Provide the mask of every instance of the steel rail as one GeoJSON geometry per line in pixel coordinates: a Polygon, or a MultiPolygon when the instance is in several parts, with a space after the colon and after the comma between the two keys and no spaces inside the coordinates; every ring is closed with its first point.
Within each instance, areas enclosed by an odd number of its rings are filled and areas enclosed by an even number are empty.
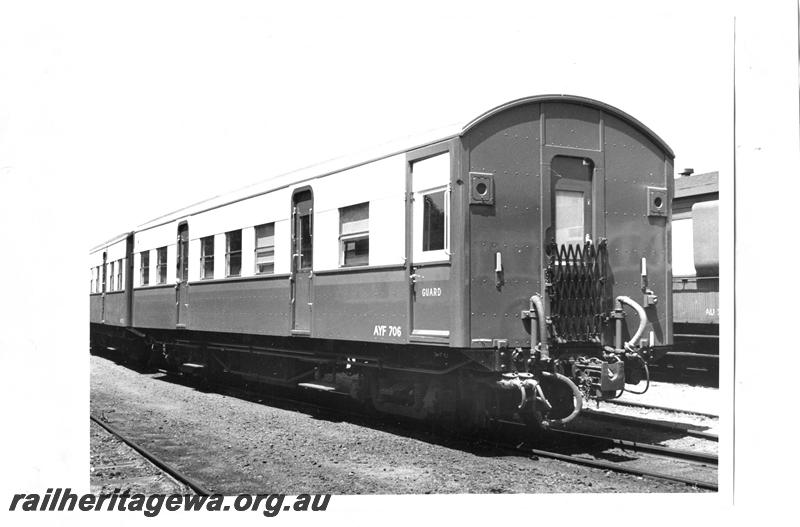
{"type": "Polygon", "coordinates": [[[179,482],[185,485],[198,495],[205,496],[209,496],[213,493],[207,489],[199,482],[183,473],[142,446],[133,441],[111,425],[90,414],[90,419],[111,434],[137,452],[157,467],[179,482]]]}
{"type": "Polygon", "coordinates": [[[584,409],[581,416],[591,419],[604,420],[609,420],[640,425],[651,428],[666,430],[683,433],[685,435],[716,442],[719,440],[718,435],[691,429],[693,425],[684,423],[667,422],[629,416],[596,411],[591,409],[584,409]]]}
{"type": "MultiPolygon", "coordinates": [[[[611,471],[671,481],[709,490],[718,490],[718,484],[710,482],[631,467],[626,467],[610,461],[596,460],[539,449],[526,449],[511,445],[506,445],[483,440],[484,443],[515,455],[532,453],[539,456],[611,471]]],[[[255,394],[249,391],[220,386],[231,396],[244,398],[253,402],[269,402],[289,404],[299,408],[326,412],[330,415],[369,422],[376,417],[361,412],[340,409],[317,403],[268,394],[255,394]]],[[[569,431],[550,430],[559,433],[568,433],[575,436],[584,436],[584,439],[605,440],[620,446],[624,445],[634,449],[632,445],[636,445],[637,450],[658,455],[717,466],[717,457],[712,455],[692,452],[623,440],[569,431]]],[[[457,436],[451,436],[449,440],[469,445],[473,444],[472,440],[457,436]]]]}
{"type": "Polygon", "coordinates": [[[681,409],[663,406],[645,404],[636,402],[613,400],[603,401],[609,404],[634,408],[651,409],[674,413],[678,413],[701,416],[715,419],[719,419],[718,415],[698,411],[681,409]]]}
{"type": "Polygon", "coordinates": [[[591,439],[601,442],[609,443],[615,446],[630,450],[654,454],[666,457],[674,458],[712,465],[718,465],[718,455],[691,451],[689,450],[679,449],[653,444],[626,440],[599,435],[590,434],[568,430],[555,429],[550,431],[556,435],[572,436],[578,438],[591,439]]]}
{"type": "MultiPolygon", "coordinates": [[[[718,484],[710,482],[631,467],[627,467],[610,461],[596,460],[539,449],[529,449],[483,441],[487,444],[516,455],[532,453],[539,456],[610,471],[671,481],[709,490],[718,491],[718,484]]],[[[268,395],[261,398],[265,402],[272,401],[287,403],[308,409],[319,410],[343,417],[360,419],[368,422],[372,416],[363,413],[331,408],[324,405],[277,396],[268,395]]],[[[672,452],[669,457],[680,457],[683,452],[688,457],[694,455],[696,461],[702,460],[709,464],[716,465],[716,456],[694,453],[661,447],[672,452]]],[[[234,390],[239,393],[233,396],[245,397],[252,402],[257,395],[251,395],[248,391],[234,390]]],[[[463,437],[453,436],[448,440],[462,442],[467,446],[473,443],[463,437]]],[[[652,445],[638,444],[641,451],[648,447],[658,450],[658,445],[652,445]]],[[[603,438],[623,444],[634,444],[632,442],[610,438],[603,438]]],[[[574,435],[583,435],[596,440],[599,436],[569,432],[574,435]]],[[[663,455],[663,451],[658,453],[663,455]]]]}
{"type": "MultiPolygon", "coordinates": [[[[482,440],[483,443],[513,455],[533,455],[604,470],[670,481],[684,484],[707,490],[717,491],[719,486],[715,483],[704,481],[632,467],[627,467],[615,462],[585,458],[577,455],[571,455],[540,449],[528,448],[482,440]]],[[[327,405],[274,394],[256,392],[214,383],[214,387],[220,390],[223,394],[261,404],[280,403],[309,411],[319,411],[342,418],[356,419],[366,422],[374,422],[375,416],[361,412],[336,408],[327,405]]],[[[464,444],[465,446],[474,445],[474,438],[468,440],[462,437],[452,436],[448,440],[464,444]]],[[[621,444],[625,443],[632,444],[623,440],[615,440],[621,444]]],[[[592,438],[597,440],[597,436],[582,434],[592,438]]],[[[570,431],[570,434],[578,435],[578,433],[570,431]]],[[[695,457],[703,457],[698,452],[695,457]]],[[[707,464],[715,464],[709,459],[707,464]]]]}
{"type": "Polygon", "coordinates": [[[634,475],[666,480],[682,483],[707,490],[718,491],[718,484],[694,479],[637,468],[624,466],[617,463],[601,460],[591,459],[573,455],[562,454],[555,452],[531,448],[520,447],[513,449],[518,451],[539,456],[595,468],[634,475]]]}

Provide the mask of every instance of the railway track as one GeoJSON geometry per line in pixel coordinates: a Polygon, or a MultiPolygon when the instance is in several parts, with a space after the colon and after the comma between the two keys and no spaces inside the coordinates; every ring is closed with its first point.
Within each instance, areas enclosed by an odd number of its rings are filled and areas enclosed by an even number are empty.
{"type": "MultiPolygon", "coordinates": [[[[510,455],[530,457],[543,457],[614,472],[671,481],[706,490],[717,491],[717,455],[667,447],[660,445],[561,429],[550,430],[543,436],[537,434],[537,444],[542,438],[549,448],[541,448],[530,439],[530,430],[517,427],[517,433],[511,434],[517,438],[514,443],[449,433],[438,439],[454,447],[469,450],[477,443],[482,443],[510,455]],[[631,451],[640,455],[636,458],[630,457],[631,451]]],[[[418,423],[383,417],[344,405],[331,404],[341,395],[309,391],[299,397],[254,391],[223,385],[215,384],[209,387],[220,393],[261,404],[277,405],[286,409],[294,409],[316,415],[368,425],[382,424],[402,433],[409,433],[429,442],[431,438],[421,432],[428,429],[418,423]]],[[[675,427],[678,423],[663,423],[664,428],[689,432],[695,431],[675,427]]],[[[645,420],[649,426],[658,427],[659,423],[652,420],[645,420]]],[[[696,432],[698,436],[706,438],[712,435],[696,432]]],[[[630,418],[637,423],[641,423],[642,419],[630,418]]]]}
{"type": "MultiPolygon", "coordinates": [[[[716,460],[712,463],[698,465],[702,468],[692,470],[690,477],[679,472],[686,472],[686,467],[677,467],[673,466],[665,469],[665,463],[659,463],[660,468],[652,468],[653,462],[645,456],[633,459],[626,464],[616,461],[610,461],[606,459],[600,459],[584,455],[564,453],[552,450],[545,450],[524,445],[518,445],[513,450],[519,453],[550,458],[590,467],[639,476],[668,480],[707,490],[718,491],[716,460]],[[696,477],[697,472],[702,473],[705,477],[696,477]]],[[[666,457],[683,457],[684,453],[662,451],[659,455],[666,457]]]]}
{"type": "Polygon", "coordinates": [[[169,463],[120,432],[113,426],[104,420],[93,415],[90,415],[90,420],[130,447],[150,462],[175,480],[191,489],[195,494],[207,496],[212,494],[205,486],[176,468],[169,463]]]}
{"type": "MultiPolygon", "coordinates": [[[[543,457],[608,471],[670,481],[710,491],[717,491],[717,455],[672,448],[661,445],[571,430],[555,429],[548,431],[545,441],[539,434],[534,442],[531,438],[531,431],[517,425],[517,433],[511,434],[513,442],[452,434],[438,435],[434,441],[468,451],[474,449],[476,444],[491,445],[492,449],[512,456],[543,457]]],[[[424,441],[431,441],[430,428],[401,420],[376,415],[342,403],[339,395],[312,391],[292,392],[291,397],[277,389],[255,390],[222,384],[204,384],[202,389],[249,401],[308,413],[317,416],[346,420],[358,424],[390,428],[389,432],[410,434],[424,441]]],[[[644,428],[662,429],[716,442],[718,436],[693,429],[693,425],[613,414],[586,409],[581,417],[598,422],[614,421],[644,428]]],[[[130,446],[161,469],[199,494],[211,494],[204,485],[183,473],[97,417],[91,416],[92,420],[130,446]]],[[[182,384],[196,387],[196,382],[188,377],[162,371],[182,384]]]]}
{"type": "Polygon", "coordinates": [[[669,407],[626,401],[610,400],[603,403],[607,404],[626,407],[660,411],[665,412],[683,414],[704,417],[712,419],[718,419],[719,415],[691,410],[680,409],[669,407]]]}
{"type": "Polygon", "coordinates": [[[659,420],[598,411],[591,409],[585,409],[581,415],[583,419],[598,421],[610,421],[635,426],[640,428],[662,430],[684,435],[713,442],[718,442],[718,435],[703,431],[696,425],[680,422],[659,420]]]}
{"type": "MultiPolygon", "coordinates": [[[[682,449],[673,448],[661,445],[563,429],[549,429],[542,438],[547,447],[539,444],[535,446],[526,440],[514,445],[501,441],[495,443],[496,448],[503,450],[510,454],[544,457],[605,470],[645,477],[668,480],[702,489],[714,491],[718,490],[717,476],[718,456],[714,454],[682,449]],[[630,452],[638,453],[639,457],[631,457],[630,452]]],[[[518,426],[517,423],[503,421],[502,424],[518,426]]]]}
{"type": "Polygon", "coordinates": [[[605,445],[607,449],[616,447],[627,450],[652,454],[714,466],[718,465],[718,455],[688,450],[668,447],[660,445],[627,440],[600,435],[590,434],[568,430],[552,430],[551,433],[565,437],[583,439],[595,442],[600,445],[605,445]]]}

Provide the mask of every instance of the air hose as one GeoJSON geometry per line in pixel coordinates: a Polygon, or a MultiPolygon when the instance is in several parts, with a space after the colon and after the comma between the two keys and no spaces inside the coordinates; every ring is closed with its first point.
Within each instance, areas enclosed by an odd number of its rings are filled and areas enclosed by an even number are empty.
{"type": "MultiPolygon", "coordinates": [[[[619,305],[619,309],[622,310],[622,304],[626,304],[631,307],[636,311],[639,318],[639,325],[634,335],[624,344],[624,348],[629,351],[634,351],[633,348],[642,335],[644,331],[648,321],[646,312],[642,306],[627,296],[618,296],[616,299],[619,305]]],[[[618,331],[621,331],[621,322],[618,326],[618,331]]]]}
{"type": "Polygon", "coordinates": [[[542,421],[542,427],[548,427],[554,424],[566,424],[576,417],[582,409],[583,400],[583,396],[579,388],[567,377],[558,373],[543,371],[541,375],[549,377],[554,377],[567,385],[571,390],[573,394],[574,406],[573,411],[566,417],[559,419],[546,420],[542,421]]]}
{"type": "Polygon", "coordinates": [[[647,363],[642,357],[636,354],[636,358],[642,363],[645,373],[646,380],[646,384],[644,390],[640,392],[635,391],[624,388],[622,389],[626,392],[638,395],[641,395],[647,392],[649,388],[650,382],[649,367],[648,369],[647,363]]]}

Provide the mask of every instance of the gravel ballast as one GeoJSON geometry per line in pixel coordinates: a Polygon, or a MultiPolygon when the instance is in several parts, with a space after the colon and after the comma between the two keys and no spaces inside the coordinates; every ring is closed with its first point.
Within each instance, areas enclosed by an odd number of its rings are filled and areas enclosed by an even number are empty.
{"type": "MultiPolygon", "coordinates": [[[[95,355],[91,359],[91,414],[106,420],[122,433],[214,491],[225,494],[252,493],[410,494],[453,493],[665,492],[692,492],[686,485],[578,466],[554,460],[469,452],[411,437],[349,422],[316,418],[303,412],[288,410],[199,389],[179,382],[161,373],[141,373],[95,355]]],[[[91,485],[103,485],[93,473],[91,485]]]]}

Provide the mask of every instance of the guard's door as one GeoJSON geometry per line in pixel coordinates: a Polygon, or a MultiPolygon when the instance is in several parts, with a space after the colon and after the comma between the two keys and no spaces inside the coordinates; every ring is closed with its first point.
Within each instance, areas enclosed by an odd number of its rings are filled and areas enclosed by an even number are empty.
{"type": "Polygon", "coordinates": [[[177,257],[176,280],[176,328],[187,328],[188,320],[189,299],[188,288],[189,231],[187,223],[181,223],[178,228],[177,241],[177,257]]]}
{"type": "Polygon", "coordinates": [[[411,300],[411,326],[410,339],[414,341],[447,342],[449,338],[451,301],[450,278],[451,269],[449,239],[450,183],[450,156],[448,152],[411,162],[411,180],[412,202],[410,207],[411,223],[411,260],[409,281],[411,300]]]}
{"type": "Polygon", "coordinates": [[[311,319],[313,304],[312,289],[313,275],[313,194],[310,188],[294,192],[292,200],[292,264],[291,285],[292,335],[309,335],[311,328],[311,319]]]}

